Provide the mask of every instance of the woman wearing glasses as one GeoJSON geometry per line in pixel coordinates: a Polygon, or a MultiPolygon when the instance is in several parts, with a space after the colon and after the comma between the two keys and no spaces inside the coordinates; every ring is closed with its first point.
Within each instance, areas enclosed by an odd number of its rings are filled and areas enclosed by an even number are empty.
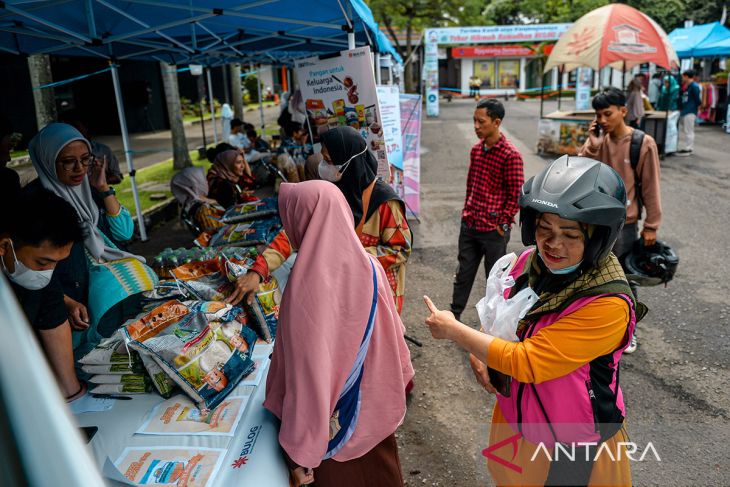
{"type": "Polygon", "coordinates": [[[129,211],[120,204],[113,189],[107,183],[105,171],[106,161],[94,158],[88,141],[71,125],[52,122],[39,132],[29,143],[29,155],[39,178],[30,185],[39,185],[68,201],[76,211],[84,233],[84,242],[74,244],[70,257],[59,264],[56,270],[60,275],[70,322],[74,330],[74,346],[77,357],[90,350],[103,337],[110,336],[126,319],[138,313],[141,293],[154,288],[157,278],[143,258],[120,249],[121,243],[132,239],[134,225],[129,211]]]}

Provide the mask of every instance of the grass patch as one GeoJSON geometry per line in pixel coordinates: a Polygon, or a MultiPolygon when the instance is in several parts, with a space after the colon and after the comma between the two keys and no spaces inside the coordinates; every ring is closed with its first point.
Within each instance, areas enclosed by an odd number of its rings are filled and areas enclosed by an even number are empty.
{"type": "MultiPolygon", "coordinates": [[[[176,172],[173,168],[173,160],[169,159],[141,169],[136,172],[136,180],[139,193],[141,206],[144,211],[163,201],[161,200],[151,200],[152,195],[164,194],[167,198],[172,196],[169,185],[171,179],[176,172]]],[[[127,175],[122,182],[115,186],[117,197],[120,203],[129,209],[132,214],[135,215],[135,208],[130,178],[127,175]]],[[[189,152],[191,159],[194,165],[203,167],[207,170],[211,165],[205,158],[199,159],[197,150],[189,152]]]]}

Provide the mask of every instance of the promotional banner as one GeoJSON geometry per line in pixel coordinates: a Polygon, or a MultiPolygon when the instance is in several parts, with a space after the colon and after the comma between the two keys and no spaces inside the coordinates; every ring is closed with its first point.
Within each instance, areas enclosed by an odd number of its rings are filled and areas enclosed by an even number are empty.
{"type": "Polygon", "coordinates": [[[201,487],[213,485],[212,481],[220,469],[227,450],[210,448],[160,447],[129,447],[124,450],[120,457],[115,463],[116,468],[122,473],[125,478],[137,485],[174,485],[190,487],[201,487]]]}
{"type": "Polygon", "coordinates": [[[412,94],[400,94],[401,128],[403,139],[403,170],[400,174],[402,178],[399,184],[395,184],[395,189],[406,203],[408,213],[417,218],[420,214],[420,142],[422,107],[422,100],[420,95],[412,94]]]}
{"type": "Polygon", "coordinates": [[[399,170],[403,171],[403,141],[401,127],[401,120],[400,95],[398,86],[392,85],[377,86],[377,92],[381,116],[382,116],[382,124],[388,160],[393,167],[399,170]]]}
{"type": "Polygon", "coordinates": [[[187,396],[178,395],[165,401],[154,408],[145,422],[137,431],[138,434],[160,435],[217,435],[232,436],[250,399],[250,395],[240,396],[229,396],[214,409],[201,411],[187,396]]]}
{"type": "Polygon", "coordinates": [[[331,128],[342,125],[350,126],[359,131],[368,142],[368,146],[376,156],[379,164],[378,175],[388,181],[390,172],[383,133],[382,122],[378,101],[370,47],[363,47],[358,49],[342,51],[338,55],[324,59],[313,57],[296,61],[295,67],[300,90],[304,100],[313,138],[312,143],[318,143],[320,135],[331,128]]]}
{"type": "Polygon", "coordinates": [[[437,117],[439,114],[438,92],[439,84],[438,61],[438,33],[439,29],[428,29],[425,31],[424,62],[424,75],[427,117],[437,117]]]}
{"type": "Polygon", "coordinates": [[[576,100],[576,110],[581,111],[591,110],[591,99],[592,77],[592,69],[582,67],[577,69],[576,100]]]}

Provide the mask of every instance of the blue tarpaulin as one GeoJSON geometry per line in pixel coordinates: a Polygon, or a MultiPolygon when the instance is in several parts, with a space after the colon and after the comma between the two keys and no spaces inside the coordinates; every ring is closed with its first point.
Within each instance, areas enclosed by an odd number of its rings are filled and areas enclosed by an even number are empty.
{"type": "Polygon", "coordinates": [[[702,57],[721,55],[730,55],[730,29],[726,28],[719,22],[713,22],[713,23],[698,25],[688,28],[675,29],[668,36],[679,58],[702,57]]]}
{"type": "Polygon", "coordinates": [[[328,53],[348,49],[347,30],[354,29],[357,45],[376,45],[379,30],[370,10],[362,0],[191,0],[184,2],[173,0],[54,0],[38,2],[23,0],[8,0],[0,5],[0,51],[16,54],[47,54],[93,56],[114,59],[134,59],[163,61],[173,64],[199,63],[213,65],[235,62],[251,62],[280,63],[304,56],[328,53]]]}

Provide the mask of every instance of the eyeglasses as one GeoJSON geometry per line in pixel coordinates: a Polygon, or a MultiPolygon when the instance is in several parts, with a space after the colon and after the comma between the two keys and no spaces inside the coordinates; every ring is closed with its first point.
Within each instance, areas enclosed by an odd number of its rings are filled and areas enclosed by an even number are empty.
{"type": "Polygon", "coordinates": [[[58,162],[65,171],[70,172],[74,170],[77,164],[80,164],[83,168],[87,168],[93,164],[97,160],[93,154],[88,154],[90,155],[85,156],[80,159],[66,158],[58,162]]]}

